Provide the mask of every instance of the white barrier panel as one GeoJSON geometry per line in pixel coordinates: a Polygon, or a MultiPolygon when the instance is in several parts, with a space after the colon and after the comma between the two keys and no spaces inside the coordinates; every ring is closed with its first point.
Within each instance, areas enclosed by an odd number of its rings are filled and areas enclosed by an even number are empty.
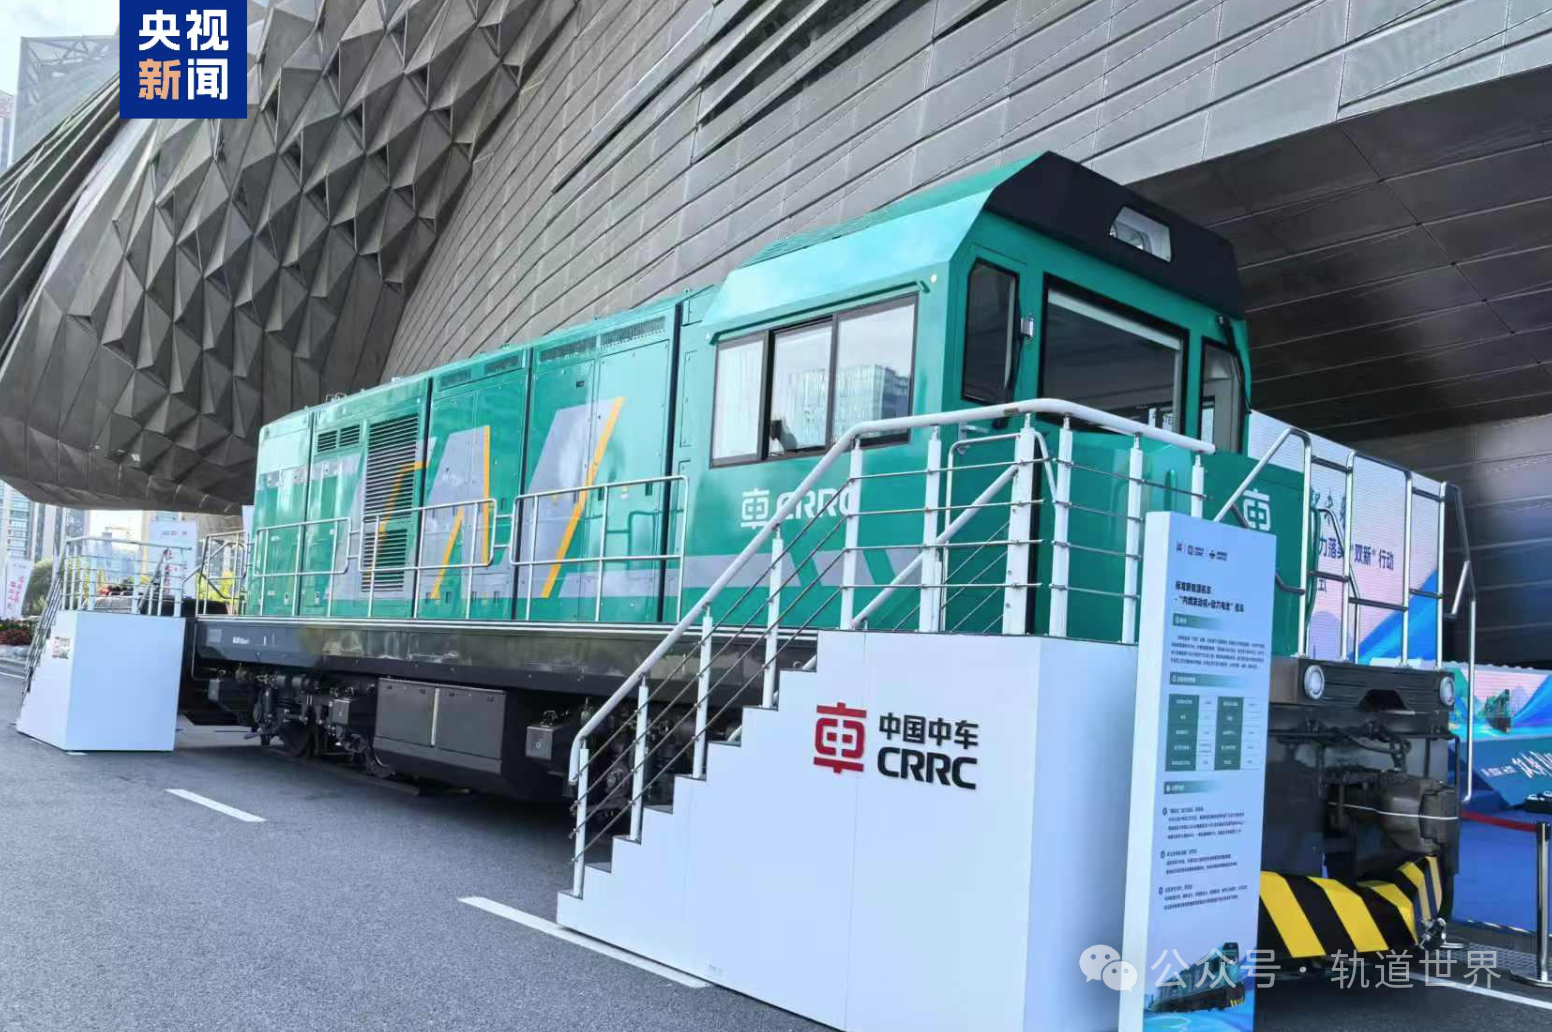
{"type": "Polygon", "coordinates": [[[17,731],[68,751],[170,751],[174,746],[185,621],[177,618],[69,610],[57,613],[17,721],[17,731]]]}
{"type": "Polygon", "coordinates": [[[1026,1031],[1098,1032],[1115,1029],[1117,992],[1079,963],[1089,946],[1120,943],[1136,649],[1113,644],[1027,637],[823,632],[816,671],[781,673],[779,710],[746,709],[740,746],[711,745],[705,780],[677,779],[673,812],[646,810],[641,842],[616,841],[611,870],[589,869],[582,898],[560,897],[559,923],[838,1028],[861,1032],[1026,1031]]]}

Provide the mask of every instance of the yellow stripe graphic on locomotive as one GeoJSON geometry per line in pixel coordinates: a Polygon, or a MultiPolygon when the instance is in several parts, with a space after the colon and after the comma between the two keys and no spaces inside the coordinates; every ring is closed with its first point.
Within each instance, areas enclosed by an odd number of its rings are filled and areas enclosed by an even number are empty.
{"type": "MultiPolygon", "coordinates": [[[[583,490],[577,492],[577,498],[555,557],[557,562],[551,567],[540,596],[548,600],[558,579],[561,568],[560,560],[564,559],[568,552],[575,533],[585,509],[590,492],[583,490]]],[[[625,398],[621,396],[614,399],[612,407],[603,427],[583,486],[588,489],[595,483],[608,443],[616,426],[625,398]]]]}

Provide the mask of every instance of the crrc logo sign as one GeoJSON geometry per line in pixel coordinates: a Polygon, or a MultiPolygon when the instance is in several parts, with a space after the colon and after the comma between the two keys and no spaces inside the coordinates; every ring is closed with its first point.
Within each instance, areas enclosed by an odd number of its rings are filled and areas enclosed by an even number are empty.
{"type": "Polygon", "coordinates": [[[850,708],[839,702],[832,706],[818,706],[814,742],[815,752],[814,765],[830,768],[836,775],[846,771],[861,772],[866,769],[861,760],[864,754],[866,739],[866,711],[850,708]]]}
{"type": "MultiPolygon", "coordinates": [[[[887,778],[977,790],[971,775],[979,760],[973,754],[979,745],[979,724],[967,720],[951,721],[942,718],[930,719],[914,714],[898,715],[890,711],[879,718],[878,731],[889,744],[879,749],[874,764],[879,774],[887,778]]],[[[816,706],[813,763],[837,773],[866,771],[867,711],[837,704],[816,706]]]]}

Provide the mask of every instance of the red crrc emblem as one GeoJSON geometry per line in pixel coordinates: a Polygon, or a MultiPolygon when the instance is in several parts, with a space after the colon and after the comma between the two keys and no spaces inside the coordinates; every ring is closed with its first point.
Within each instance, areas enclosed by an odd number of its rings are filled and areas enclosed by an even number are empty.
{"type": "Polygon", "coordinates": [[[817,706],[818,717],[815,728],[814,744],[816,755],[813,761],[816,765],[829,768],[837,774],[847,771],[862,772],[865,768],[861,760],[864,753],[866,732],[866,711],[850,708],[839,702],[832,706],[817,706]]]}

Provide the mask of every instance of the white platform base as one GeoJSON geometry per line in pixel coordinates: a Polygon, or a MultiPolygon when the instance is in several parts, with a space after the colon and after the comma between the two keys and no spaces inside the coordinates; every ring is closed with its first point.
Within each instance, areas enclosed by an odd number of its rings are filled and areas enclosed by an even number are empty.
{"type": "Polygon", "coordinates": [[[1039,638],[825,632],[814,673],[782,673],[778,710],[747,709],[741,746],[711,745],[705,781],[677,778],[673,812],[646,810],[641,842],[617,841],[610,870],[588,869],[583,897],[560,896],[560,924],[848,1032],[1029,1032],[1099,1032],[1117,1027],[1118,999],[1100,980],[1086,981],[1077,961],[1087,947],[1121,943],[1136,650],[1116,645],[1039,638]],[[847,726],[825,725],[824,709],[838,705],[864,713],[847,726]],[[901,749],[948,758],[920,760],[924,779],[894,776],[916,764],[901,749]],[[838,770],[818,762],[839,757],[863,768],[838,770]],[[859,723],[866,741],[845,755],[859,723]]]}
{"type": "Polygon", "coordinates": [[[58,613],[18,719],[16,730],[66,751],[171,751],[174,744],[185,629],[185,622],[177,618],[70,611],[58,613]]]}

